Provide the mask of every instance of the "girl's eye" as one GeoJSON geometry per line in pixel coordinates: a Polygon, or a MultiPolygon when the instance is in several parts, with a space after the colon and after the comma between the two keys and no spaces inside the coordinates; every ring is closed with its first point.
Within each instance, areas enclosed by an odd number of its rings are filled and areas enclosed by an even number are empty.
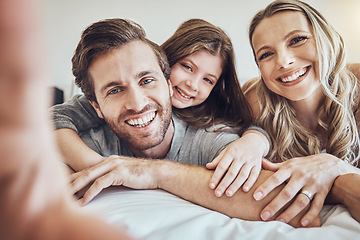
{"type": "Polygon", "coordinates": [[[192,72],[192,68],[186,64],[181,64],[186,70],[187,68],[187,70],[192,72]]]}
{"type": "Polygon", "coordinates": [[[293,38],[290,42],[290,46],[291,45],[297,44],[297,43],[306,41],[308,38],[305,36],[301,36],[293,38]]]}
{"type": "Polygon", "coordinates": [[[267,52],[263,54],[259,57],[259,60],[262,60],[272,55],[272,53],[271,52],[267,52]]]}

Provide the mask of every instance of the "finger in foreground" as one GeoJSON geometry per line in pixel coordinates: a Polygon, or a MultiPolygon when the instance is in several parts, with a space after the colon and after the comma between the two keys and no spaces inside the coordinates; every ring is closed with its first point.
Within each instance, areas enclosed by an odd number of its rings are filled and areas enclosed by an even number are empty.
{"type": "Polygon", "coordinates": [[[260,185],[255,191],[253,195],[254,199],[258,201],[259,200],[263,199],[265,197],[273,190],[278,186],[285,182],[285,181],[291,177],[291,172],[285,169],[279,169],[278,171],[273,174],[267,179],[266,178],[265,182],[260,185]]]}
{"type": "Polygon", "coordinates": [[[252,165],[245,163],[246,164],[242,165],[241,170],[238,170],[239,173],[238,174],[233,182],[229,187],[226,192],[226,195],[230,197],[231,196],[233,196],[235,192],[239,190],[240,188],[248,178],[252,169],[252,165]]]}
{"type": "MultiPolygon", "coordinates": [[[[313,200],[311,204],[310,210],[305,214],[301,220],[301,225],[305,227],[310,226],[308,225],[312,223],[318,219],[319,219],[320,215],[319,215],[322,208],[324,204],[326,198],[326,194],[321,193],[323,192],[320,192],[316,193],[313,200]]],[[[321,218],[320,220],[320,225],[321,223],[321,218]]]]}
{"type": "Polygon", "coordinates": [[[268,220],[271,218],[288,204],[297,194],[303,186],[299,181],[292,181],[290,180],[280,192],[264,209],[261,213],[261,218],[264,220],[268,220]]]}
{"type": "MultiPolygon", "coordinates": [[[[94,183],[91,186],[86,192],[83,197],[80,203],[83,206],[90,202],[93,198],[97,196],[102,190],[113,185],[115,176],[114,173],[110,172],[96,179],[94,183]]],[[[117,185],[121,185],[123,183],[118,181],[117,180],[117,185]]]]}
{"type": "Polygon", "coordinates": [[[279,221],[287,223],[289,222],[295,217],[311,203],[310,199],[303,194],[298,194],[298,196],[296,197],[294,202],[282,213],[275,219],[278,221],[279,221]]]}
{"type": "Polygon", "coordinates": [[[244,184],[243,187],[243,191],[246,192],[250,191],[250,190],[253,186],[258,178],[260,173],[260,166],[254,166],[251,170],[250,174],[247,180],[244,184]]]}
{"type": "MultiPolygon", "coordinates": [[[[242,171],[243,163],[240,163],[231,159],[232,162],[228,163],[231,165],[227,168],[227,173],[225,169],[226,165],[222,165],[223,162],[220,163],[217,169],[220,168],[222,173],[223,169],[225,175],[219,184],[215,191],[215,195],[218,197],[221,197],[227,188],[233,183],[235,179],[239,176],[239,182],[242,181],[240,185],[241,186],[244,181],[247,177],[249,175],[243,176],[246,174],[245,171],[250,171],[244,168],[244,172],[242,171]]],[[[236,191],[239,187],[237,187],[238,184],[239,183],[235,183],[233,191],[236,191]],[[236,190],[235,190],[236,186],[237,188],[236,190]]],[[[231,195],[230,196],[234,193],[233,192],[229,194],[231,195]]]]}
{"type": "Polygon", "coordinates": [[[113,166],[107,162],[102,162],[98,164],[89,168],[85,169],[78,174],[74,174],[74,178],[72,182],[71,186],[73,193],[75,193],[82,189],[89,184],[102,176],[106,175],[109,172],[113,169],[113,166]]]}
{"type": "Polygon", "coordinates": [[[218,185],[221,179],[224,175],[225,173],[228,169],[233,159],[229,156],[225,154],[225,157],[224,154],[220,154],[217,158],[218,159],[219,157],[219,162],[210,180],[210,187],[211,189],[215,189],[218,185]]]}

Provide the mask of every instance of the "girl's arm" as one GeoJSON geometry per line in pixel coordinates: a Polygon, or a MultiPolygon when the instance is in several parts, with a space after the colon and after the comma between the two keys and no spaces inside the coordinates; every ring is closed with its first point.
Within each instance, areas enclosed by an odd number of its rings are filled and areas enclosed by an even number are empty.
{"type": "Polygon", "coordinates": [[[69,100],[62,104],[56,105],[50,108],[51,113],[53,116],[53,121],[56,129],[60,129],[65,128],[73,129],[77,133],[79,133],[90,130],[91,128],[95,128],[105,124],[104,120],[99,118],[95,110],[87,99],[84,95],[75,95],[69,100]]]}
{"type": "Polygon", "coordinates": [[[64,163],[72,169],[77,172],[94,165],[102,161],[103,157],[91,149],[86,145],[75,131],[71,129],[63,128],[65,129],[59,129],[55,131],[55,136],[59,150],[63,157],[64,163]]]}
{"type": "Polygon", "coordinates": [[[96,112],[86,98],[81,95],[77,95],[72,98],[63,104],[53,106],[50,110],[51,110],[56,131],[55,134],[58,146],[63,156],[64,162],[71,168],[76,171],[80,171],[97,163],[102,160],[102,157],[97,153],[89,148],[81,139],[78,134],[89,129],[98,127],[104,123],[104,121],[98,117],[96,112]]]}

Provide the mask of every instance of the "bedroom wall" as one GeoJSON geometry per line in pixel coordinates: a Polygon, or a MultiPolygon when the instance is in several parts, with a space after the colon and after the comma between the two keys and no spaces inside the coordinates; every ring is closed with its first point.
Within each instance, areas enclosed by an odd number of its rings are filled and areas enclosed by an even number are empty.
{"type": "MultiPolygon", "coordinates": [[[[43,21],[48,44],[50,75],[50,85],[54,85],[64,90],[65,99],[69,98],[73,92],[73,77],[71,71],[71,58],[82,31],[90,24],[101,19],[118,17],[131,19],[143,26],[147,33],[148,38],[159,44],[166,40],[182,22],[190,18],[202,18],[224,29],[232,39],[235,50],[238,73],[241,83],[259,74],[253,58],[247,37],[247,28],[251,18],[257,12],[273,0],[225,0],[221,1],[215,0],[183,0],[179,1],[159,0],[80,0],[38,0],[43,13],[43,21]]],[[[320,11],[343,36],[348,48],[348,62],[360,62],[360,0],[305,0],[320,11]]]]}

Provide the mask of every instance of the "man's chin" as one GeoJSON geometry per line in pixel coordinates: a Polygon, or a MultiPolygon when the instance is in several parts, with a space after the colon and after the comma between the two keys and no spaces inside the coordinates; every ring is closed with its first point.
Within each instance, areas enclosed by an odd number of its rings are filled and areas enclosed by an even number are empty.
{"type": "Polygon", "coordinates": [[[123,140],[127,141],[129,148],[132,149],[139,151],[142,151],[149,150],[157,146],[161,143],[163,139],[146,138],[136,139],[130,139],[128,138],[123,140]]]}

